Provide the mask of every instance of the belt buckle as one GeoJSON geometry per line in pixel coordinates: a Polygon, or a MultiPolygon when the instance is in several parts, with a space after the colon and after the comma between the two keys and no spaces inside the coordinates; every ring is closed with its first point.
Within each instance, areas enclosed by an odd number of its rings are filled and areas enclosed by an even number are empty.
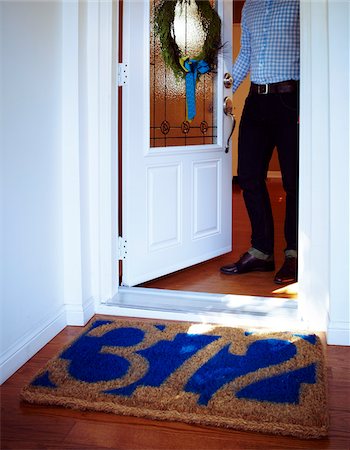
{"type": "Polygon", "coordinates": [[[258,94],[263,95],[269,94],[268,93],[269,89],[269,85],[268,84],[264,84],[262,85],[258,85],[258,91],[257,89],[258,94]]]}

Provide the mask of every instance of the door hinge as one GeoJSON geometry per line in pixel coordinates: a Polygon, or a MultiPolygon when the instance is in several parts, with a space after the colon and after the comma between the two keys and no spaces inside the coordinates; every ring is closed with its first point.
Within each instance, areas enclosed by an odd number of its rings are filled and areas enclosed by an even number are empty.
{"type": "Polygon", "coordinates": [[[120,260],[124,260],[126,259],[127,251],[127,242],[123,237],[119,236],[118,239],[118,259],[120,260]]]}
{"type": "Polygon", "coordinates": [[[118,63],[118,86],[124,86],[127,84],[128,76],[128,64],[124,63],[118,63]]]}

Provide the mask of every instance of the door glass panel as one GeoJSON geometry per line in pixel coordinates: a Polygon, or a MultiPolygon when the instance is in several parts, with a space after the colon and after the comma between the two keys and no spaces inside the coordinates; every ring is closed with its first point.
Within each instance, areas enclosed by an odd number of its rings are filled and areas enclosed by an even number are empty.
{"type": "MultiPolygon", "coordinates": [[[[216,75],[212,72],[200,76],[196,89],[196,116],[190,123],[186,117],[186,99],[185,80],[176,78],[171,69],[166,67],[161,52],[161,48],[159,39],[154,32],[154,19],[155,9],[161,0],[151,0],[150,7],[151,26],[150,39],[150,147],[185,146],[211,144],[217,143],[217,127],[215,110],[216,100],[216,75]]],[[[193,58],[200,53],[205,39],[205,35],[198,14],[195,0],[187,0],[177,4],[175,11],[174,29],[177,43],[183,55],[193,58]]],[[[211,6],[215,8],[215,1],[213,0],[211,6]]]]}

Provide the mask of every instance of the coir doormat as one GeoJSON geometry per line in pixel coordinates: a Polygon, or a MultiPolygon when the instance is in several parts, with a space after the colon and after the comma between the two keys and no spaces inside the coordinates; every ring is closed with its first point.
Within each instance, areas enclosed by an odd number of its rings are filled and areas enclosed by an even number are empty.
{"type": "Polygon", "coordinates": [[[82,334],[46,365],[34,379],[22,392],[22,399],[32,403],[55,405],[84,410],[91,410],[156,419],[228,427],[240,430],[255,431],[309,438],[326,436],[328,417],[326,394],[325,365],[322,345],[317,335],[299,333],[250,331],[218,325],[117,320],[95,320],[85,328],[82,334]]]}

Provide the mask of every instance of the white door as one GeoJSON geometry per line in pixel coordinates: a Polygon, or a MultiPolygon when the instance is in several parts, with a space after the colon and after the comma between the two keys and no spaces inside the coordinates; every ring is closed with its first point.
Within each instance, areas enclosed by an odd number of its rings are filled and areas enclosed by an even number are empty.
{"type": "MultiPolygon", "coordinates": [[[[123,107],[122,111],[123,129],[122,141],[123,153],[123,172],[122,231],[126,252],[123,268],[122,285],[132,286],[229,252],[231,248],[232,204],[231,188],[232,178],[232,162],[231,151],[225,153],[225,147],[232,128],[232,118],[223,114],[224,97],[231,95],[231,89],[223,86],[224,73],[232,71],[232,0],[215,0],[215,7],[222,20],[222,41],[224,45],[219,53],[217,73],[203,75],[197,85],[197,115],[191,123],[186,120],[185,103],[185,83],[175,81],[171,70],[165,68],[153,30],[153,1],[126,0],[124,6],[123,51],[126,77],[122,95],[123,107]]],[[[186,48],[197,45],[196,41],[201,34],[189,12],[185,19],[186,25],[184,36],[180,36],[182,24],[175,22],[177,39],[184,39],[186,48]]],[[[183,4],[189,9],[193,2],[183,4]]]]}

